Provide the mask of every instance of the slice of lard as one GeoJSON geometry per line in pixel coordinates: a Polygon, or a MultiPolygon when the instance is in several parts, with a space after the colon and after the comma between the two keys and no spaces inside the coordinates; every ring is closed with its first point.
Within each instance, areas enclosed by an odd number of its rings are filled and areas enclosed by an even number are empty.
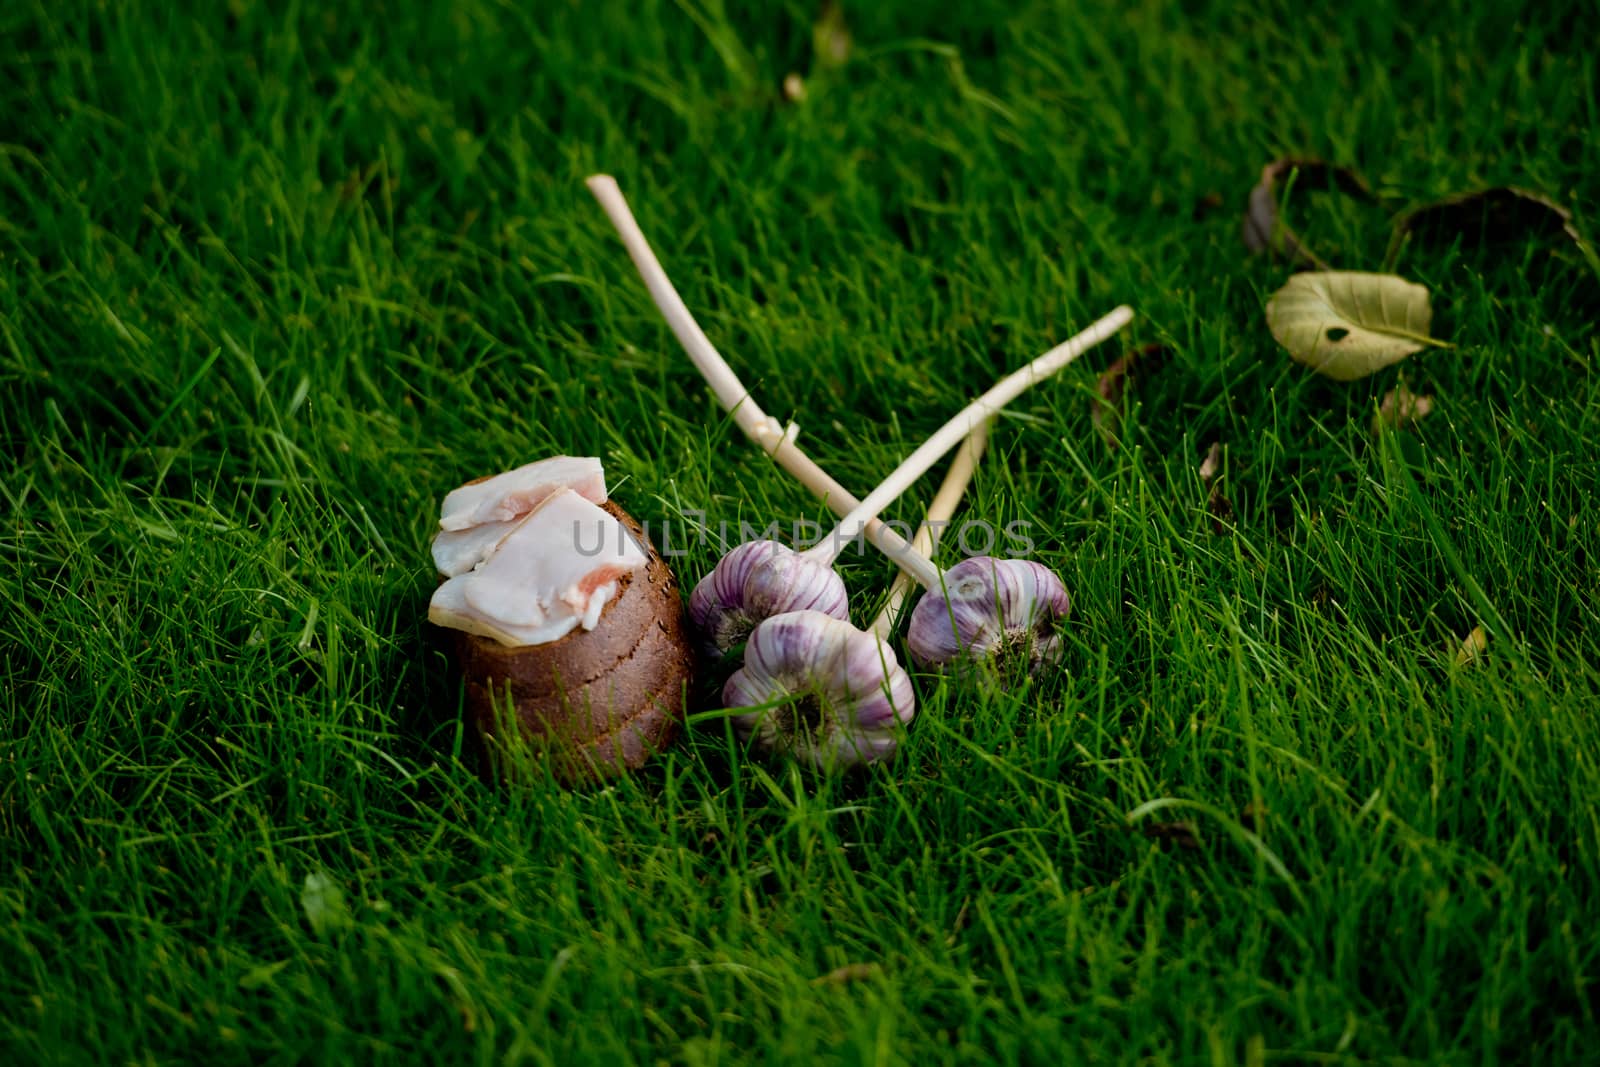
{"type": "Polygon", "coordinates": [[[432,542],[432,555],[438,572],[448,578],[464,573],[484,562],[524,516],[558,489],[566,488],[597,504],[607,500],[605,477],[598,459],[561,456],[533,463],[457,489],[446,495],[441,509],[440,530],[432,542]]]}
{"type": "Polygon", "coordinates": [[[621,580],[646,566],[648,556],[616,518],[571,489],[557,489],[502,537],[496,550],[477,568],[449,579],[437,587],[430,603],[429,618],[435,624],[485,636],[511,647],[542,644],[559,639],[578,627],[593,630],[605,606],[619,593],[621,580]]]}
{"type": "Polygon", "coordinates": [[[605,502],[607,494],[603,470],[599,458],[555,456],[454,489],[443,498],[439,528],[445,531],[463,531],[482,524],[515,520],[528,513],[558,489],[566,488],[597,504],[605,502]]]}
{"type": "Polygon", "coordinates": [[[461,531],[441,531],[435,535],[432,545],[432,557],[438,572],[448,578],[468,572],[489,558],[508,534],[518,526],[521,519],[483,524],[461,531]]]}

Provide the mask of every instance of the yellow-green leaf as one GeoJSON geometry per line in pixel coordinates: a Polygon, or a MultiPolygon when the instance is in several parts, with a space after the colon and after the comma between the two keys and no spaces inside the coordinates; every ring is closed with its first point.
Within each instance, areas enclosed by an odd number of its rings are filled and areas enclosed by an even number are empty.
{"type": "Polygon", "coordinates": [[[249,970],[238,979],[238,988],[245,990],[253,990],[270,984],[278,974],[293,964],[293,959],[283,960],[259,965],[249,970]]]}
{"type": "Polygon", "coordinates": [[[315,871],[306,876],[300,900],[307,919],[314,932],[320,937],[349,923],[349,916],[340,887],[323,872],[315,871]]]}
{"type": "Polygon", "coordinates": [[[1487,633],[1481,625],[1475,627],[1462,642],[1455,658],[1455,666],[1460,667],[1468,666],[1478,661],[1482,656],[1487,647],[1488,642],[1487,633]]]}
{"type": "Polygon", "coordinates": [[[849,60],[853,42],[845,19],[841,0],[825,0],[813,29],[813,51],[815,64],[820,67],[841,67],[849,60]]]}
{"type": "Polygon", "coordinates": [[[1267,301],[1266,320],[1275,338],[1296,361],[1341,382],[1363,378],[1428,346],[1450,347],[1430,336],[1431,312],[1430,293],[1425,287],[1393,275],[1359,272],[1327,271],[1296,274],[1267,301]]]}

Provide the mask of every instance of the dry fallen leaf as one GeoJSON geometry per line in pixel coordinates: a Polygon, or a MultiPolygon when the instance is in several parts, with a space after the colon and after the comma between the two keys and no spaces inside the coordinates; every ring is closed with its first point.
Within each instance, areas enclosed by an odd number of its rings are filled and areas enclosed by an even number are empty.
{"type": "Polygon", "coordinates": [[[1372,432],[1375,437],[1386,427],[1398,430],[1407,428],[1429,415],[1434,408],[1434,398],[1430,395],[1416,394],[1402,384],[1385,394],[1372,420],[1372,432]]]}
{"type": "Polygon", "coordinates": [[[1461,643],[1460,647],[1456,654],[1454,663],[1458,667],[1468,666],[1479,660],[1487,647],[1488,638],[1485,629],[1481,625],[1475,627],[1461,643]]]}
{"type": "Polygon", "coordinates": [[[1185,850],[1198,850],[1201,846],[1196,825],[1188,819],[1170,822],[1146,822],[1141,828],[1142,833],[1147,837],[1160,841],[1171,843],[1185,850]]]}
{"type": "Polygon", "coordinates": [[[1581,245],[1583,241],[1569,210],[1540,193],[1514,187],[1497,187],[1454,195],[1408,210],[1395,220],[1396,231],[1416,239],[1449,242],[1459,237],[1467,244],[1492,244],[1563,236],[1581,245]]]}
{"type": "Polygon", "coordinates": [[[1372,200],[1372,192],[1364,180],[1351,169],[1330,164],[1314,158],[1285,158],[1271,161],[1263,167],[1260,179],[1249,195],[1243,230],[1244,243],[1251,252],[1271,251],[1276,255],[1281,254],[1293,265],[1327,270],[1329,266],[1305,246],[1290,228],[1279,221],[1277,186],[1281,180],[1293,174],[1295,190],[1336,190],[1363,200],[1372,200]]]}
{"type": "Polygon", "coordinates": [[[1207,506],[1212,518],[1213,532],[1219,535],[1224,534],[1234,521],[1234,513],[1229,502],[1216,481],[1217,477],[1221,472],[1222,454],[1221,442],[1213,442],[1200,466],[1199,475],[1203,485],[1208,486],[1207,506]]]}
{"type": "Polygon", "coordinates": [[[844,65],[849,59],[854,44],[844,18],[842,4],[837,0],[824,0],[821,10],[813,27],[813,50],[815,65],[822,67],[838,67],[844,65]]]}
{"type": "Polygon", "coordinates": [[[878,963],[850,963],[837,968],[812,980],[812,985],[838,985],[867,980],[878,976],[882,972],[878,963]]]}
{"type": "Polygon", "coordinates": [[[1099,377],[1096,388],[1096,394],[1091,403],[1091,423],[1108,448],[1115,450],[1118,446],[1118,433],[1120,429],[1122,401],[1128,384],[1137,381],[1155,369],[1169,353],[1164,345],[1148,344],[1137,349],[1130,350],[1113,362],[1099,377]]]}
{"type": "Polygon", "coordinates": [[[1432,312],[1428,288],[1394,275],[1359,272],[1310,272],[1295,275],[1267,301],[1266,318],[1273,335],[1295,360],[1335,380],[1348,381],[1365,377],[1428,346],[1450,347],[1429,335],[1432,312]]]}
{"type": "Polygon", "coordinates": [[[1191,210],[1191,221],[1199,221],[1207,217],[1214,211],[1224,205],[1224,200],[1221,194],[1213,191],[1207,193],[1196,200],[1191,210]]]}

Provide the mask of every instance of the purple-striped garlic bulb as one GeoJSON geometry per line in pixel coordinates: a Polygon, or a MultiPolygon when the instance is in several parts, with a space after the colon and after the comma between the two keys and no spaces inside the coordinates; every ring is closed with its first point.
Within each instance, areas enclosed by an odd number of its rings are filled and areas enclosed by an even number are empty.
{"type": "Polygon", "coordinates": [[[833,569],[831,559],[824,562],[771,540],[758,540],[737,545],[693,588],[687,609],[704,652],[716,658],[747,639],[755,626],[762,620],[785,612],[814,611],[838,620],[848,620],[848,597],[843,581],[833,569]]]}
{"type": "Polygon", "coordinates": [[[979,556],[964,560],[942,573],[942,587],[929,586],[911,614],[906,645],[915,663],[927,669],[941,669],[958,660],[991,660],[1002,666],[1024,659],[1030,673],[1059,660],[1062,650],[1058,627],[1070,610],[1070,599],[1062,581],[1051,570],[1033,561],[979,556]]]}
{"type": "Polygon", "coordinates": [[[890,647],[873,634],[859,630],[849,622],[814,611],[796,611],[771,616],[755,626],[745,647],[744,664],[726,683],[722,697],[727,706],[753,709],[732,719],[738,731],[766,750],[787,752],[818,767],[836,768],[877,761],[892,755],[898,745],[897,734],[916,714],[911,681],[890,647]]]}

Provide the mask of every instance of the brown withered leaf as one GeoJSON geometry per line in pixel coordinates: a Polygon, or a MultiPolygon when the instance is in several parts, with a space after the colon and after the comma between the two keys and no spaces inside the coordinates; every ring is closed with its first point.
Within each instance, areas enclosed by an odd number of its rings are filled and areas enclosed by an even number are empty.
{"type": "Polygon", "coordinates": [[[1375,437],[1386,427],[1398,430],[1410,427],[1432,412],[1435,399],[1430,395],[1414,393],[1403,384],[1385,394],[1372,421],[1372,432],[1375,437]]]}
{"type": "Polygon", "coordinates": [[[1164,345],[1152,343],[1127,352],[1112,363],[1099,377],[1091,408],[1091,420],[1093,427],[1108,447],[1113,450],[1119,447],[1118,433],[1120,429],[1122,405],[1126,387],[1155,371],[1171,355],[1164,345]]]}
{"type": "Polygon", "coordinates": [[[969,895],[964,898],[945,940],[946,947],[954,947],[961,931],[966,923],[968,912],[971,902],[971,896],[969,895]]]}
{"type": "Polygon", "coordinates": [[[1185,850],[1200,850],[1201,844],[1196,825],[1191,820],[1179,820],[1170,822],[1147,822],[1141,826],[1141,831],[1146,837],[1174,845],[1185,850]]]}
{"type": "Polygon", "coordinates": [[[1532,239],[1566,238],[1580,245],[1584,243],[1569,210],[1539,192],[1507,186],[1456,194],[1408,210],[1395,219],[1396,234],[1423,241],[1448,243],[1459,237],[1467,245],[1493,245],[1532,239]]]}
{"type": "Polygon", "coordinates": [[[1354,170],[1313,158],[1290,158],[1273,160],[1264,166],[1258,184],[1250,191],[1243,226],[1243,241],[1251,252],[1271,251],[1275,255],[1282,254],[1293,266],[1327,270],[1328,264],[1312,252],[1278,216],[1278,184],[1294,174],[1294,188],[1301,190],[1336,190],[1363,200],[1374,199],[1370,187],[1354,170]]]}
{"type": "Polygon", "coordinates": [[[1224,534],[1233,523],[1235,516],[1230,504],[1216,479],[1221,472],[1222,447],[1220,442],[1214,442],[1210,447],[1199,469],[1199,476],[1203,484],[1208,487],[1207,507],[1212,517],[1213,532],[1219,535],[1224,534]]]}
{"type": "Polygon", "coordinates": [[[850,963],[837,968],[812,980],[813,986],[841,985],[874,978],[881,974],[882,968],[878,963],[850,963]]]}
{"type": "Polygon", "coordinates": [[[1213,191],[1205,194],[1196,200],[1191,211],[1191,221],[1200,221],[1224,205],[1224,199],[1220,193],[1213,191]]]}
{"type": "Polygon", "coordinates": [[[1484,628],[1480,625],[1475,627],[1461,642],[1460,647],[1456,653],[1454,661],[1456,667],[1466,667],[1478,661],[1486,650],[1488,642],[1487,634],[1484,628]]]}
{"type": "Polygon", "coordinates": [[[813,26],[813,47],[814,67],[830,68],[843,66],[849,59],[853,48],[853,41],[844,16],[841,0],[823,0],[820,12],[813,26]]]}

